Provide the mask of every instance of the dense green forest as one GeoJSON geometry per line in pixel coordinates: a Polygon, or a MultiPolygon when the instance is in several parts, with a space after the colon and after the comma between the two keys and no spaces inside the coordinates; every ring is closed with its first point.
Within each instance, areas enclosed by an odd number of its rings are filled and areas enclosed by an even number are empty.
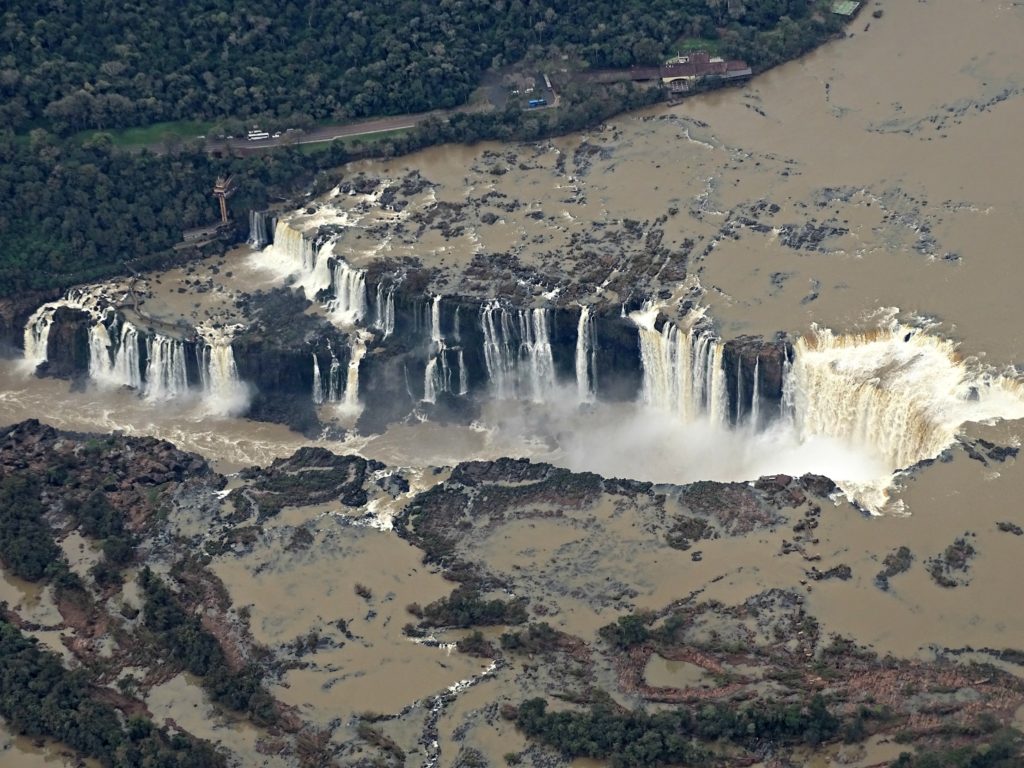
{"type": "Polygon", "coordinates": [[[48,737],[61,741],[84,755],[98,759],[102,765],[121,768],[219,768],[225,765],[225,760],[208,745],[184,735],[171,736],[148,720],[132,718],[123,726],[115,708],[97,699],[84,670],[68,671],[55,653],[40,648],[34,639],[27,638],[14,626],[0,617],[0,714],[14,732],[34,737],[48,737]]]}
{"type": "Polygon", "coordinates": [[[199,617],[183,608],[172,591],[147,567],[140,572],[139,581],[145,600],[144,609],[145,625],[169,651],[174,658],[193,674],[202,678],[203,686],[214,700],[234,710],[247,713],[254,722],[260,725],[270,725],[278,719],[273,699],[262,685],[262,674],[256,666],[251,664],[238,671],[232,670],[216,638],[203,628],[199,617]]]}
{"type": "Polygon", "coordinates": [[[118,151],[109,135],[100,132],[84,140],[73,133],[87,128],[107,130],[168,120],[265,121],[288,125],[453,106],[464,102],[487,69],[532,57],[602,67],[658,62],[682,39],[707,41],[724,53],[744,57],[758,70],[801,54],[834,34],[841,27],[824,0],[667,0],[585,3],[508,0],[438,0],[392,4],[311,0],[274,6],[246,1],[197,0],[157,7],[96,0],[33,3],[11,0],[0,20],[0,198],[9,202],[0,212],[0,297],[54,289],[166,264],[184,229],[217,221],[216,205],[209,191],[218,174],[232,173],[240,183],[231,204],[236,221],[245,222],[248,208],[264,205],[270,194],[291,198],[317,187],[316,174],[358,156],[399,154],[446,141],[533,140],[574,130],[661,98],[659,91],[571,84],[561,92],[561,106],[542,115],[514,108],[431,120],[412,131],[357,149],[338,143],[308,154],[289,147],[243,159],[211,157],[200,143],[173,142],[160,153],[118,151]]]}
{"type": "Polygon", "coordinates": [[[597,702],[587,712],[549,711],[545,699],[531,699],[518,706],[516,724],[525,734],[558,749],[566,758],[585,757],[607,760],[617,768],[641,768],[670,765],[709,766],[719,763],[706,745],[728,741],[740,745],[753,745],[767,741],[790,745],[803,743],[814,746],[834,738],[840,729],[841,721],[830,712],[821,696],[815,696],[805,706],[775,702],[761,702],[745,706],[726,704],[707,704],[699,708],[678,708],[651,714],[642,711],[624,712],[609,701],[597,702]]]}
{"type": "Polygon", "coordinates": [[[182,119],[272,116],[293,121],[347,118],[450,107],[464,102],[486,69],[558,52],[597,68],[658,63],[680,37],[722,39],[723,48],[765,62],[793,55],[804,29],[838,23],[826,12],[819,23],[811,20],[818,0],[606,0],[582,3],[561,0],[402,0],[394,3],[312,0],[270,5],[252,0],[191,0],[165,5],[114,2],[110,0],[9,0],[0,23],[0,123],[19,130],[45,119],[59,131],[119,127],[182,119]],[[759,41],[759,36],[782,26],[782,33],[759,41]]]}
{"type": "Polygon", "coordinates": [[[326,191],[332,180],[316,175],[365,154],[399,154],[444,141],[476,141],[482,139],[534,139],[582,127],[625,109],[649,104],[658,92],[623,88],[618,91],[582,86],[564,94],[564,108],[542,114],[511,109],[500,112],[454,115],[448,120],[431,119],[404,135],[394,137],[359,152],[335,141],[316,153],[306,153],[292,147],[250,157],[214,157],[192,146],[161,154],[143,151],[134,155],[117,149],[103,133],[82,144],[36,128],[26,142],[9,131],[0,131],[0,198],[9,202],[0,212],[0,297],[73,285],[162,264],[182,237],[182,229],[211,223],[218,218],[215,198],[210,194],[215,177],[222,174],[234,175],[239,190],[229,203],[236,221],[246,222],[248,208],[264,206],[271,192],[291,196],[305,190],[326,191]]]}

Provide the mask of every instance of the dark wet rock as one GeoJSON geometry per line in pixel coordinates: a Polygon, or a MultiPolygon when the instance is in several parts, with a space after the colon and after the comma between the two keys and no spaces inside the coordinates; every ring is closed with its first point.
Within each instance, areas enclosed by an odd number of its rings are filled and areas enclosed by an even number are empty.
{"type": "Polygon", "coordinates": [[[679,502],[686,508],[699,515],[711,518],[724,534],[741,535],[756,529],[771,527],[780,523],[783,519],[763,495],[744,483],[720,483],[708,481],[699,481],[680,488],[678,492],[679,502]]]}
{"type": "Polygon", "coordinates": [[[847,581],[852,578],[852,570],[848,565],[842,564],[821,572],[815,566],[805,573],[810,580],[818,581],[836,579],[843,581],[847,581]]]}
{"type": "Polygon", "coordinates": [[[777,419],[781,414],[784,369],[788,358],[793,354],[788,342],[781,339],[766,341],[762,337],[741,336],[726,341],[723,350],[723,368],[725,372],[730,406],[729,415],[733,423],[742,423],[749,419],[753,409],[753,398],[756,392],[759,399],[759,423],[764,424],[777,419]],[[755,371],[758,377],[755,383],[755,371]]]}
{"type": "Polygon", "coordinates": [[[977,552],[968,539],[973,538],[973,534],[969,532],[958,538],[941,553],[924,561],[926,568],[935,583],[945,588],[953,588],[967,585],[969,581],[967,574],[969,570],[970,561],[976,556],[977,552]]]}
{"type": "Polygon", "coordinates": [[[1001,532],[1010,533],[1016,536],[1024,535],[1024,530],[1020,525],[1005,521],[997,522],[997,527],[1001,532]]]}
{"type": "Polygon", "coordinates": [[[269,467],[262,469],[250,467],[239,474],[250,482],[244,487],[233,490],[226,499],[238,510],[245,510],[247,516],[255,515],[259,521],[275,516],[285,506],[309,506],[337,501],[346,506],[358,508],[366,505],[369,496],[365,487],[368,473],[383,466],[354,455],[337,455],[318,447],[303,447],[286,459],[276,459],[269,467]]]}
{"type": "Polygon", "coordinates": [[[978,438],[973,440],[961,439],[961,444],[970,458],[988,467],[989,461],[1001,463],[1010,458],[1016,458],[1019,453],[1019,447],[1013,446],[1001,446],[982,438],[978,438]]]}
{"type": "Polygon", "coordinates": [[[47,344],[47,360],[39,366],[38,375],[67,379],[78,379],[87,375],[89,368],[89,329],[92,324],[92,317],[88,312],[72,307],[61,306],[55,310],[47,344]]]}
{"type": "Polygon", "coordinates": [[[60,296],[60,292],[55,290],[42,292],[30,292],[0,299],[0,358],[20,356],[23,345],[24,330],[29,318],[39,306],[60,296]]]}
{"type": "Polygon", "coordinates": [[[702,518],[682,516],[677,518],[666,536],[666,541],[671,547],[685,551],[689,549],[695,541],[715,537],[715,531],[708,521],[702,518]]]}
{"type": "Polygon", "coordinates": [[[905,546],[901,546],[887,555],[883,561],[883,569],[875,576],[875,584],[884,591],[889,589],[889,581],[893,577],[909,570],[913,562],[914,557],[910,549],[905,546]]]}

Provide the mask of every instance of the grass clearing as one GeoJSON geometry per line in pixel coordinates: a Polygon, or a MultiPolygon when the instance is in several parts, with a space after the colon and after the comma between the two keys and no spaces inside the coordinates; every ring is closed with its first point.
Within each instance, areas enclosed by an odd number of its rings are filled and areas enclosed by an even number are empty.
{"type": "Polygon", "coordinates": [[[107,131],[91,130],[75,134],[74,139],[83,142],[98,134],[104,133],[112,136],[114,146],[124,148],[138,148],[155,145],[169,140],[178,141],[187,141],[206,135],[215,123],[200,121],[177,121],[157,123],[146,126],[107,131]]]}
{"type": "Polygon", "coordinates": [[[692,37],[682,37],[674,42],[669,52],[669,57],[700,51],[705,51],[711,55],[718,55],[720,52],[720,41],[708,38],[692,37]]]}

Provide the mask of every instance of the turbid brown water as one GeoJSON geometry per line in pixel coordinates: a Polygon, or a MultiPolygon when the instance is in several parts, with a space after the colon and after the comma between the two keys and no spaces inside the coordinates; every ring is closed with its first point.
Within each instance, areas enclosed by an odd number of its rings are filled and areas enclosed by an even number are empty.
{"type": "MultiPolygon", "coordinates": [[[[512,250],[525,263],[559,279],[584,259],[558,260],[573,235],[591,233],[595,222],[648,221],[664,214],[665,242],[675,248],[692,238],[689,266],[706,291],[704,301],[724,334],[806,332],[814,322],[842,331],[872,326],[884,308],[896,307],[902,319],[932,318],[934,331],[959,341],[961,353],[999,369],[1021,363],[1024,321],[1017,250],[1024,239],[1024,155],[1016,150],[1024,117],[1024,6],[990,1],[933,0],[927,3],[884,3],[884,17],[854,21],[848,37],[735,88],[617,119],[599,129],[535,146],[441,147],[391,161],[359,163],[345,172],[395,180],[414,168],[437,186],[418,195],[403,218],[357,209],[367,201],[338,194],[335,205],[362,217],[338,250],[359,266],[377,255],[414,255],[446,270],[434,288],[441,292],[475,254],[512,250]],[[464,232],[448,238],[414,222],[438,201],[469,203],[464,232]],[[514,212],[480,201],[493,191],[524,204],[514,212]],[[584,166],[572,159],[583,144],[596,147],[584,166]]],[[[1024,491],[1024,470],[1018,462],[984,465],[959,452],[904,479],[898,492],[912,516],[868,519],[846,504],[824,508],[817,536],[818,569],[850,565],[852,579],[806,583],[807,561],[779,553],[787,528],[701,543],[702,561],[645,538],[642,523],[599,509],[609,535],[597,543],[566,520],[521,521],[496,531],[478,553],[496,571],[530,584],[519,568],[538,575],[602,546],[594,579],[610,573],[636,592],[614,607],[598,607],[583,573],[572,595],[546,595],[553,625],[591,641],[600,626],[638,608],[656,609],[695,590],[732,605],[765,588],[799,586],[825,632],[851,636],[881,652],[910,656],[943,647],[1024,648],[1024,619],[1012,609],[1018,590],[1014,566],[1024,550],[1024,540],[997,530],[997,521],[1021,521],[1016,502],[1024,491]],[[969,531],[976,551],[966,584],[942,589],[928,576],[923,563],[969,531]],[[911,548],[915,563],[883,592],[873,584],[885,555],[902,544],[911,548]]],[[[239,605],[251,604],[257,640],[276,647],[314,629],[344,639],[329,623],[345,617],[360,640],[316,653],[309,668],[288,672],[275,694],[321,724],[363,708],[391,712],[481,670],[479,661],[412,644],[400,634],[405,602],[432,600],[447,591],[439,576],[420,567],[416,552],[389,533],[342,528],[322,509],[314,520],[322,553],[283,557],[273,536],[247,557],[222,556],[214,565],[239,605]],[[372,588],[370,606],[353,594],[355,580],[372,588]]],[[[7,364],[0,374],[0,422],[36,417],[68,429],[154,433],[209,456],[225,471],[289,454],[306,440],[280,427],[206,416],[196,404],[154,407],[125,392],[68,393],[65,383],[24,379],[7,364]]],[[[586,468],[542,441],[524,441],[515,429],[505,438],[470,429],[420,424],[329,448],[358,449],[395,465],[449,464],[472,456],[535,455],[586,468]]],[[[506,671],[464,694],[441,720],[442,752],[453,757],[462,742],[497,756],[525,745],[508,724],[481,716],[491,701],[521,699],[519,683],[506,671]],[[473,723],[458,744],[451,734],[468,717],[473,723]]],[[[156,312],[201,318],[214,308],[203,295],[176,292],[184,273],[163,278],[149,305],[156,312]]],[[[230,287],[232,269],[245,290],[273,281],[240,249],[210,278],[230,287]]],[[[1020,422],[976,432],[1008,445],[1021,433],[1020,422]]],[[[871,744],[861,764],[895,758],[894,744],[871,744]]],[[[418,731],[394,725],[396,737],[411,747],[418,731]]],[[[23,585],[3,583],[4,596],[14,604],[23,585]]],[[[611,260],[601,274],[612,280],[618,265],[611,260]]],[[[650,670],[661,681],[673,670],[650,670]]],[[[310,522],[299,514],[287,526],[310,522]]]]}

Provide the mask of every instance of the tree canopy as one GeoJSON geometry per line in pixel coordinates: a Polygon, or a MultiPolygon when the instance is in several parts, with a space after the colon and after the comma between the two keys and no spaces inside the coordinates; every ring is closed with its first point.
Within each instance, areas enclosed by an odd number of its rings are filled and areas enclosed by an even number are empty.
{"type": "Polygon", "coordinates": [[[20,130],[44,118],[63,131],[147,124],[165,120],[304,116],[332,120],[451,107],[464,102],[486,69],[519,61],[529,53],[568,52],[596,68],[658,63],[680,37],[715,38],[725,29],[739,35],[772,30],[784,19],[797,23],[808,18],[816,0],[600,0],[580,4],[569,0],[400,0],[396,2],[303,0],[271,5],[253,0],[188,0],[172,4],[144,5],[102,0],[11,0],[0,18],[0,122],[20,130]]]}

